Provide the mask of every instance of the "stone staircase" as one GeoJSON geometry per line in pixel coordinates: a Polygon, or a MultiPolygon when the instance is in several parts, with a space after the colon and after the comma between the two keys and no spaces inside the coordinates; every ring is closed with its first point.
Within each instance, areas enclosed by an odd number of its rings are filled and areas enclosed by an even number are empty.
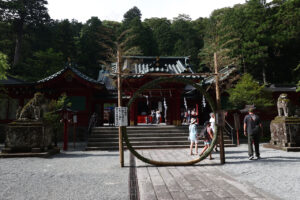
{"type": "MultiPolygon", "coordinates": [[[[127,127],[127,133],[130,140],[131,145],[136,149],[171,148],[188,148],[190,144],[188,140],[188,126],[178,126],[166,125],[164,126],[133,126],[127,127]]],[[[115,127],[94,127],[91,134],[88,139],[86,150],[118,150],[118,129],[115,127]]],[[[235,146],[227,135],[224,135],[224,143],[225,147],[235,146]]],[[[204,146],[202,140],[200,140],[199,146],[202,147],[204,146]]],[[[127,148],[124,141],[124,148],[127,148]]]]}

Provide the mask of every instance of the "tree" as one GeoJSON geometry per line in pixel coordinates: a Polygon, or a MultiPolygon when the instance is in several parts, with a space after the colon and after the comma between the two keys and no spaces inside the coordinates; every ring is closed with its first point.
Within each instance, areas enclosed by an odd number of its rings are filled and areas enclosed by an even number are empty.
{"type": "Polygon", "coordinates": [[[246,105],[253,105],[253,104],[258,108],[262,108],[273,105],[271,94],[264,90],[265,86],[264,85],[260,86],[253,78],[250,74],[246,73],[241,78],[235,86],[234,88],[231,88],[226,91],[229,93],[229,103],[231,103],[234,109],[235,108],[240,109],[244,107],[246,105]]]}
{"type": "Polygon", "coordinates": [[[0,1],[0,11],[1,17],[0,15],[1,20],[13,24],[14,31],[16,32],[16,38],[15,51],[13,65],[14,66],[19,63],[21,56],[21,52],[22,42],[24,31],[24,26],[34,26],[40,23],[44,23],[50,19],[47,9],[44,5],[47,5],[47,0],[10,0],[6,1],[0,1]]]}
{"type": "Polygon", "coordinates": [[[32,56],[27,58],[22,64],[22,68],[19,69],[23,71],[16,71],[16,73],[24,79],[28,81],[35,81],[53,74],[60,70],[64,64],[64,61],[63,56],[61,52],[55,52],[54,49],[50,48],[46,50],[34,52],[32,56]],[[27,69],[25,70],[22,69],[27,69]]]}
{"type": "Polygon", "coordinates": [[[135,6],[134,7],[127,11],[123,16],[123,18],[124,18],[122,22],[123,22],[124,26],[130,26],[130,25],[134,20],[141,21],[141,17],[142,15],[140,10],[135,6]]]}
{"type": "Polygon", "coordinates": [[[171,29],[171,21],[166,18],[152,18],[148,19],[145,19],[144,24],[150,28],[150,29],[153,33],[154,42],[156,43],[158,50],[158,55],[164,56],[168,56],[172,55],[173,48],[174,44],[174,38],[173,33],[171,29]]]}
{"type": "Polygon", "coordinates": [[[85,73],[94,78],[97,78],[94,76],[99,74],[98,73],[101,68],[101,60],[105,60],[107,59],[104,53],[104,51],[103,47],[99,44],[104,38],[105,37],[110,37],[106,31],[103,26],[101,20],[96,17],[91,17],[82,27],[79,40],[80,42],[80,51],[79,56],[78,63],[80,66],[85,72],[85,73]]]}
{"type": "Polygon", "coordinates": [[[142,23],[141,19],[141,15],[142,15],[140,11],[137,7],[133,7],[124,14],[124,18],[122,22],[122,25],[119,31],[119,36],[123,34],[124,33],[126,33],[123,38],[127,38],[126,47],[127,51],[123,51],[124,55],[153,55],[157,54],[157,46],[155,40],[154,40],[151,28],[145,24],[142,23]]]}
{"type": "Polygon", "coordinates": [[[199,51],[203,44],[202,38],[199,38],[197,31],[195,28],[189,15],[181,14],[179,16],[174,18],[171,27],[172,32],[174,35],[174,42],[173,55],[178,56],[191,56],[191,59],[190,59],[192,66],[197,66],[198,64],[197,60],[198,62],[197,56],[199,51]]]}
{"type": "Polygon", "coordinates": [[[214,68],[215,65],[214,54],[216,54],[216,61],[218,68],[222,68],[227,66],[234,65],[239,66],[239,55],[235,55],[234,53],[238,47],[238,43],[239,39],[236,35],[231,25],[226,21],[227,17],[232,10],[229,8],[222,8],[224,9],[215,10],[212,14],[210,18],[207,23],[206,28],[204,40],[204,47],[199,53],[201,60],[201,64],[205,65],[213,71],[215,71],[214,68]]]}
{"type": "Polygon", "coordinates": [[[9,69],[9,65],[7,63],[7,56],[4,54],[0,52],[0,80],[5,79],[6,77],[7,70],[9,69]]]}

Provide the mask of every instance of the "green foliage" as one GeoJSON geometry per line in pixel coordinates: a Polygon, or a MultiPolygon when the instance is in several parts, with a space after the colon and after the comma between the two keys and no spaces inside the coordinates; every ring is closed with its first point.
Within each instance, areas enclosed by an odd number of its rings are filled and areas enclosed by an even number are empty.
{"type": "Polygon", "coordinates": [[[297,90],[295,91],[300,92],[300,81],[298,81],[297,88],[297,90]]]}
{"type": "Polygon", "coordinates": [[[239,39],[236,35],[233,29],[231,23],[230,25],[226,19],[231,15],[232,10],[229,8],[223,8],[213,12],[210,18],[207,22],[205,33],[204,42],[204,48],[199,52],[199,56],[201,59],[201,64],[205,65],[211,69],[211,71],[214,71],[214,52],[217,56],[216,59],[218,68],[222,68],[231,65],[239,65],[239,55],[233,53],[238,49],[238,45],[239,39]]]}
{"type": "Polygon", "coordinates": [[[29,80],[35,80],[40,79],[62,68],[65,62],[70,58],[72,62],[77,64],[79,69],[95,79],[103,63],[116,62],[117,43],[123,44],[122,49],[125,55],[166,56],[190,56],[190,62],[195,71],[200,71],[212,66],[213,52],[217,52],[219,66],[225,66],[229,64],[240,66],[243,71],[249,73],[261,82],[280,83],[297,83],[299,79],[299,70],[295,72],[294,68],[299,64],[300,40],[300,0],[274,0],[268,3],[260,0],[248,0],[231,8],[221,8],[212,12],[209,18],[201,18],[193,20],[187,15],[180,15],[172,20],[164,18],[153,18],[142,20],[142,13],[136,6],[125,12],[123,22],[105,21],[92,16],[86,23],[81,23],[74,20],[49,20],[46,6],[47,0],[13,0],[9,1],[0,1],[0,50],[8,56],[7,61],[11,67],[9,74],[29,80]],[[47,65],[45,60],[49,60],[51,57],[54,61],[47,65]],[[39,69],[44,64],[47,69],[39,69]],[[37,75],[36,71],[44,72],[37,75]]]}
{"type": "Polygon", "coordinates": [[[29,27],[33,27],[44,23],[49,21],[50,17],[49,18],[47,7],[46,9],[47,1],[45,0],[12,0],[8,1],[0,1],[0,20],[12,24],[12,28],[16,33],[16,42],[13,66],[17,65],[20,61],[21,57],[21,53],[22,41],[24,33],[24,27],[28,26],[29,27]]]}
{"type": "Polygon", "coordinates": [[[191,64],[195,66],[197,66],[199,61],[197,60],[199,50],[203,45],[203,38],[199,35],[198,35],[195,24],[193,23],[192,22],[191,18],[187,15],[180,14],[179,16],[174,18],[171,27],[171,29],[174,35],[174,40],[173,55],[176,56],[190,56],[191,58],[191,64]]]}
{"type": "Polygon", "coordinates": [[[165,18],[151,18],[149,19],[145,19],[144,24],[146,24],[146,26],[148,26],[153,33],[154,41],[156,41],[157,46],[158,50],[158,55],[164,56],[168,56],[172,55],[173,47],[174,46],[173,42],[174,38],[173,33],[171,29],[171,21],[165,18]]]}
{"type": "Polygon", "coordinates": [[[231,88],[226,91],[229,93],[229,103],[231,103],[234,109],[235,108],[240,109],[245,107],[245,105],[253,105],[253,104],[258,108],[262,108],[270,106],[274,105],[273,104],[271,94],[267,92],[264,90],[265,86],[264,85],[260,86],[253,78],[251,75],[246,73],[242,77],[240,81],[236,84],[234,88],[231,88]]]}
{"type": "Polygon", "coordinates": [[[23,63],[18,65],[15,70],[16,71],[18,70],[20,74],[22,74],[23,79],[27,80],[28,81],[35,81],[41,79],[41,71],[43,72],[43,76],[46,77],[51,75],[55,73],[60,70],[64,62],[63,61],[63,56],[61,52],[56,52],[51,48],[44,51],[42,51],[34,52],[32,56],[27,58],[23,63]]]}
{"type": "Polygon", "coordinates": [[[61,117],[60,113],[57,113],[56,111],[63,108],[64,106],[71,107],[71,103],[68,100],[68,98],[66,94],[62,94],[60,98],[57,99],[59,100],[51,100],[48,105],[48,110],[45,114],[44,112],[44,120],[47,125],[52,128],[53,133],[56,134],[60,132],[62,132],[62,128],[63,126],[61,122],[60,124],[61,117]]]}
{"type": "Polygon", "coordinates": [[[0,53],[0,80],[5,79],[6,77],[7,70],[9,69],[9,66],[7,62],[7,56],[1,52],[0,53]]]}
{"type": "Polygon", "coordinates": [[[127,11],[123,16],[124,17],[123,22],[125,26],[129,25],[134,21],[141,21],[141,17],[142,15],[140,10],[135,6],[134,7],[127,11]]]}

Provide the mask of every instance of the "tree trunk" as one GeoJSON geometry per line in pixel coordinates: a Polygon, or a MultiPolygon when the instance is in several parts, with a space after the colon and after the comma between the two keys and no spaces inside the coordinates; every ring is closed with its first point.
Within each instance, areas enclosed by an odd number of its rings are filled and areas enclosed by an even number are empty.
{"type": "Polygon", "coordinates": [[[16,40],[15,51],[13,65],[14,66],[18,64],[20,60],[21,56],[22,39],[23,37],[23,22],[20,22],[20,23],[17,28],[17,35],[16,40]]]}
{"type": "Polygon", "coordinates": [[[265,67],[263,65],[262,71],[263,83],[266,84],[267,84],[266,75],[265,67]]]}

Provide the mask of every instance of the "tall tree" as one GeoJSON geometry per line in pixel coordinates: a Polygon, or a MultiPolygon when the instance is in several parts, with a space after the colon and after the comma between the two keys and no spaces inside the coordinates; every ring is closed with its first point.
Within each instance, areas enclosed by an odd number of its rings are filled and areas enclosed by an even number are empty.
{"type": "Polygon", "coordinates": [[[95,17],[91,17],[83,26],[80,33],[80,48],[79,63],[78,63],[83,70],[89,75],[92,77],[96,78],[96,76],[101,68],[101,64],[100,61],[102,60],[106,60],[105,54],[103,54],[103,48],[100,44],[104,37],[109,37],[104,30],[102,23],[99,18],[95,17]]]}
{"type": "Polygon", "coordinates": [[[148,19],[145,19],[144,24],[145,24],[150,28],[153,33],[154,41],[156,42],[158,50],[158,55],[164,56],[168,56],[172,55],[172,53],[174,45],[174,38],[173,33],[171,29],[171,21],[166,18],[152,18],[148,19]]]}
{"type": "Polygon", "coordinates": [[[127,48],[128,49],[126,54],[129,55],[156,55],[157,53],[157,47],[155,42],[153,36],[151,29],[147,25],[142,23],[141,18],[141,14],[140,10],[136,7],[133,7],[133,8],[129,10],[124,14],[124,18],[122,22],[122,27],[121,27],[119,35],[120,35],[128,30],[131,30],[126,33],[126,37],[124,38],[131,38],[130,40],[126,42],[127,48]]]}
{"type": "Polygon", "coordinates": [[[197,34],[197,30],[195,28],[189,15],[184,14],[180,14],[179,16],[174,18],[171,27],[172,31],[174,34],[174,42],[173,55],[178,56],[191,56],[191,63],[193,66],[197,66],[197,55],[199,51],[203,44],[202,38],[199,38],[197,34]]]}
{"type": "Polygon", "coordinates": [[[15,51],[13,65],[14,66],[19,63],[21,56],[22,39],[24,32],[24,26],[30,25],[31,26],[38,25],[36,24],[47,22],[50,18],[47,9],[44,5],[47,5],[47,0],[9,0],[5,1],[0,1],[0,8],[1,20],[6,21],[13,24],[14,31],[16,32],[16,38],[15,51]]]}
{"type": "Polygon", "coordinates": [[[22,65],[24,66],[21,70],[16,73],[24,79],[28,81],[36,81],[40,79],[51,75],[55,73],[61,69],[64,64],[63,54],[60,52],[55,52],[54,49],[50,48],[46,50],[34,52],[32,56],[26,58],[22,65]]]}
{"type": "Polygon", "coordinates": [[[4,54],[0,52],[0,80],[3,79],[7,78],[6,77],[6,73],[9,68],[9,66],[7,62],[7,56],[4,54]]]}
{"type": "Polygon", "coordinates": [[[237,47],[237,43],[239,39],[236,36],[233,30],[231,25],[227,23],[225,16],[230,12],[230,8],[222,8],[224,9],[215,10],[212,14],[206,26],[206,30],[204,40],[204,47],[199,53],[201,60],[201,64],[205,65],[211,69],[211,71],[214,71],[215,62],[214,58],[214,54],[216,54],[216,60],[218,68],[222,68],[231,65],[239,65],[239,57],[233,54],[237,47]]]}

